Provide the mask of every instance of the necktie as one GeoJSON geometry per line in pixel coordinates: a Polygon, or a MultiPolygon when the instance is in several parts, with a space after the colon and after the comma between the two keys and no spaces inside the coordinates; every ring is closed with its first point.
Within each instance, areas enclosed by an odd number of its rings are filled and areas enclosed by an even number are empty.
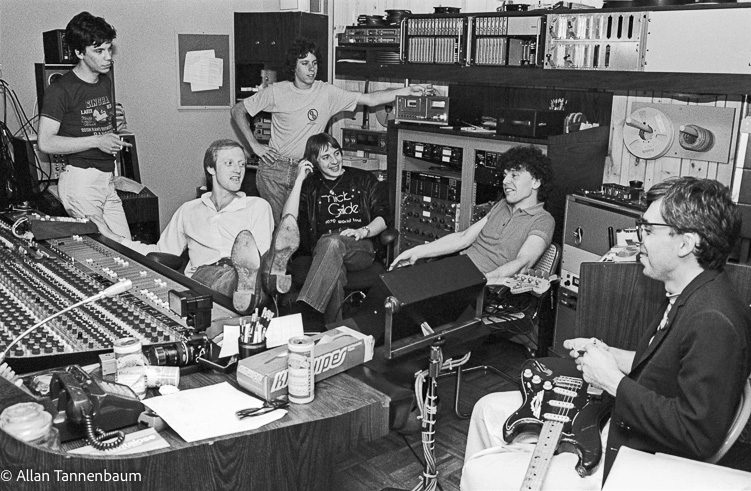
{"type": "Polygon", "coordinates": [[[655,333],[650,340],[650,345],[655,337],[657,333],[662,330],[667,326],[669,314],[676,299],[678,295],[672,295],[668,294],[669,303],[659,324],[655,333]]]}

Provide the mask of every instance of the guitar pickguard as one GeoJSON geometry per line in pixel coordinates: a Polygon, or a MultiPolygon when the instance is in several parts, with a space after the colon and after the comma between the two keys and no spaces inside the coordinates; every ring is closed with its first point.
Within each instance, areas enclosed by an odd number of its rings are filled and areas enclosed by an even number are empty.
{"type": "Polygon", "coordinates": [[[560,440],[556,452],[571,451],[579,456],[577,471],[582,476],[590,474],[599,462],[602,456],[600,433],[602,425],[612,409],[614,399],[605,393],[599,396],[588,394],[588,385],[581,377],[573,360],[553,357],[529,360],[523,364],[521,376],[523,401],[521,407],[508,418],[504,425],[503,434],[505,441],[511,443],[519,434],[530,432],[539,434],[546,422],[561,426],[560,440]]]}

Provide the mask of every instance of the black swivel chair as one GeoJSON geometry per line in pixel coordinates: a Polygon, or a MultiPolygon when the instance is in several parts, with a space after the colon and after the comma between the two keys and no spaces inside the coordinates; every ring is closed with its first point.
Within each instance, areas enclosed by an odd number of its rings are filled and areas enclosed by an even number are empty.
{"type": "MultiPolygon", "coordinates": [[[[549,304],[549,311],[553,309],[553,298],[551,288],[536,296],[530,292],[526,293],[514,294],[506,287],[488,287],[484,307],[483,321],[490,329],[492,333],[508,338],[512,341],[523,345],[531,356],[546,356],[547,345],[545,340],[552,339],[551,332],[541,332],[544,328],[553,327],[541,324],[541,315],[544,307],[549,304]]],[[[532,268],[536,273],[551,277],[556,274],[560,259],[560,246],[552,242],[543,255],[532,268]]]]}
{"type": "Polygon", "coordinates": [[[158,252],[151,252],[147,254],[147,257],[158,263],[176,271],[184,274],[184,271],[189,259],[187,249],[180,255],[176,255],[168,253],[158,252]]]}
{"type": "MultiPolygon", "coordinates": [[[[384,246],[382,250],[377,252],[376,258],[372,265],[360,271],[351,271],[347,273],[347,283],[344,290],[349,300],[356,292],[360,292],[363,298],[368,290],[374,285],[381,274],[385,273],[388,266],[393,259],[394,246],[399,235],[399,231],[390,227],[379,234],[378,239],[380,244],[384,246]]],[[[312,257],[300,255],[291,260],[289,269],[294,287],[299,290],[303,285],[312,264],[312,257]]]]}
{"type": "MultiPolygon", "coordinates": [[[[553,298],[550,288],[538,296],[531,293],[512,294],[508,287],[487,287],[482,319],[483,324],[490,329],[491,334],[507,338],[524,346],[531,356],[545,356],[547,347],[542,338],[552,338],[552,333],[541,333],[541,314],[545,305],[549,305],[552,312],[553,306],[553,298]]],[[[511,376],[493,366],[485,365],[463,368],[470,359],[468,355],[461,359],[447,362],[439,377],[456,377],[454,405],[454,413],[461,419],[466,419],[471,415],[460,412],[460,404],[462,377],[466,373],[480,370],[497,374],[515,384],[518,384],[517,375],[511,376]]],[[[551,276],[556,273],[560,260],[560,245],[552,243],[532,269],[551,276]]]]}

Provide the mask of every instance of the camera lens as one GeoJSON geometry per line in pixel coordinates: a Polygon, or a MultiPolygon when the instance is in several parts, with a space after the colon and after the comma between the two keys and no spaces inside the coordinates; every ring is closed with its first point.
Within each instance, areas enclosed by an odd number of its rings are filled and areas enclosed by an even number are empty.
{"type": "Polygon", "coordinates": [[[164,345],[150,346],[144,349],[144,351],[151,365],[162,366],[184,366],[193,360],[188,360],[188,350],[185,342],[174,342],[164,345]]]}

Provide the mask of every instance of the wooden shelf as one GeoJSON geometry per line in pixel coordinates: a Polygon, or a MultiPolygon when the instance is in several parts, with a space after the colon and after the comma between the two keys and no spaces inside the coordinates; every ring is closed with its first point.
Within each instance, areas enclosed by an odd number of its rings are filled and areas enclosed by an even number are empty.
{"type": "Polygon", "coordinates": [[[729,74],[669,73],[548,69],[525,67],[490,67],[447,65],[414,64],[389,64],[381,65],[339,62],[336,65],[336,77],[372,78],[457,83],[477,85],[482,84],[500,86],[587,89],[614,91],[643,90],[697,94],[748,94],[751,87],[751,75],[729,74]]]}

